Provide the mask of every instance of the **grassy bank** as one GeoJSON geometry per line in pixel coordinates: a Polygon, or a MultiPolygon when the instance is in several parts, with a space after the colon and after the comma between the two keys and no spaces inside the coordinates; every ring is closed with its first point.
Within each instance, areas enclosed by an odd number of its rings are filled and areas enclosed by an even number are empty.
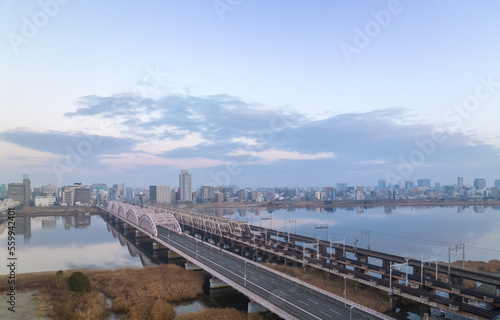
{"type": "MultiPolygon", "coordinates": [[[[340,296],[344,296],[344,279],[333,275],[331,275],[330,280],[327,280],[325,272],[309,268],[308,268],[305,274],[302,267],[292,267],[281,265],[274,265],[270,263],[264,264],[269,267],[320,288],[340,296]]],[[[357,290],[354,282],[347,280],[346,298],[360,304],[372,309],[383,313],[391,310],[391,305],[387,293],[381,291],[373,288],[360,285],[357,290]]]]}
{"type": "MultiPolygon", "coordinates": [[[[108,297],[113,303],[112,312],[120,314],[122,319],[138,320],[147,319],[175,319],[175,310],[172,303],[193,299],[202,293],[203,278],[201,274],[187,271],[177,265],[162,265],[148,268],[128,268],[112,270],[91,270],[87,269],[79,270],[89,277],[93,290],[89,293],[77,293],[70,291],[66,281],[73,271],[65,271],[62,276],[56,276],[56,272],[50,272],[23,274],[17,275],[16,284],[16,291],[38,291],[37,297],[40,301],[40,306],[37,312],[39,316],[45,316],[55,319],[106,319],[111,314],[106,302],[108,297]]],[[[243,314],[235,310],[215,309],[206,314],[214,314],[213,319],[229,319],[226,315],[243,314]]],[[[0,292],[7,292],[7,276],[0,276],[0,292]]],[[[202,319],[196,314],[183,315],[181,319],[202,319]]],[[[232,319],[238,319],[230,315],[232,319]]]]}

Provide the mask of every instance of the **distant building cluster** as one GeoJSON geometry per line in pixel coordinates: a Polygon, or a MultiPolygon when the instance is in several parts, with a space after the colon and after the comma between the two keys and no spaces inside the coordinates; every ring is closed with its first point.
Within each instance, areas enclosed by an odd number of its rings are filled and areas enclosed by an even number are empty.
{"type": "Polygon", "coordinates": [[[350,186],[346,183],[336,183],[335,187],[298,188],[282,187],[239,188],[235,185],[223,186],[200,186],[197,190],[193,189],[192,175],[186,170],[181,170],[178,187],[174,187],[162,185],[151,185],[147,188],[136,188],[126,187],[125,183],[113,184],[111,188],[104,183],[94,183],[89,186],[76,183],[72,185],[60,186],[48,183],[41,186],[32,188],[29,175],[24,175],[22,183],[0,184],[0,199],[11,198],[20,206],[74,206],[98,204],[113,200],[120,200],[137,204],[149,203],[166,205],[174,203],[189,203],[256,202],[293,201],[303,200],[310,201],[334,201],[357,200],[390,199],[422,199],[445,198],[470,199],[500,199],[500,179],[494,180],[493,187],[488,188],[485,178],[477,178],[470,182],[464,182],[464,177],[458,176],[456,185],[442,185],[436,181],[433,186],[430,179],[416,179],[416,185],[414,180],[401,180],[397,183],[388,183],[384,180],[379,180],[376,187],[356,186],[350,186]]]}

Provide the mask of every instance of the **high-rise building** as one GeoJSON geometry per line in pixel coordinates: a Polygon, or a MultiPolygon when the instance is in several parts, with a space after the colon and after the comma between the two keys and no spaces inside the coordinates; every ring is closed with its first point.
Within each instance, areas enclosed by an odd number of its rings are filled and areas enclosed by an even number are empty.
{"type": "Polygon", "coordinates": [[[211,199],[211,190],[210,186],[201,186],[200,189],[200,194],[201,202],[209,202],[211,199]]]}
{"type": "Polygon", "coordinates": [[[56,185],[52,184],[43,184],[41,190],[42,188],[42,195],[45,196],[57,196],[58,192],[58,188],[56,185]]]}
{"type": "Polygon", "coordinates": [[[478,189],[482,189],[486,188],[486,180],[483,178],[476,178],[474,181],[474,188],[480,190],[478,189]]]}
{"type": "Polygon", "coordinates": [[[172,202],[170,186],[150,186],[149,189],[149,198],[151,202],[158,204],[169,204],[172,202]]]}
{"type": "Polygon", "coordinates": [[[191,174],[188,173],[188,170],[181,170],[179,177],[180,200],[182,202],[191,202],[192,200],[192,178],[191,174]]]}
{"type": "Polygon", "coordinates": [[[8,184],[8,193],[7,197],[12,199],[18,203],[23,206],[31,206],[31,183],[28,175],[24,173],[23,178],[23,183],[12,183],[8,184]]]}
{"type": "Polygon", "coordinates": [[[459,176],[458,175],[457,182],[457,188],[463,188],[463,177],[459,176]]]}
{"type": "Polygon", "coordinates": [[[494,185],[496,188],[500,188],[500,179],[496,179],[498,180],[495,180],[494,185]]]}
{"type": "Polygon", "coordinates": [[[91,204],[90,189],[88,186],[79,186],[74,189],[74,204],[91,204]]]}
{"type": "Polygon", "coordinates": [[[384,180],[378,180],[378,188],[381,189],[385,189],[386,187],[386,181],[384,180]]]}
{"type": "Polygon", "coordinates": [[[348,188],[348,184],[346,183],[337,183],[336,185],[336,189],[339,190],[341,190],[342,191],[347,189],[348,188]]]}
{"type": "Polygon", "coordinates": [[[429,179],[418,179],[417,182],[417,187],[425,187],[430,188],[431,186],[431,180],[429,179]]]}
{"type": "Polygon", "coordinates": [[[399,182],[399,189],[401,190],[405,188],[406,186],[406,181],[401,179],[399,182]]]}

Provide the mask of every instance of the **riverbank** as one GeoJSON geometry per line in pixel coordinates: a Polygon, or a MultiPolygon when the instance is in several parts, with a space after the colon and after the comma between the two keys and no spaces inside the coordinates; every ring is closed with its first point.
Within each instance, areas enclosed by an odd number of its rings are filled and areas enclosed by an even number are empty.
{"type": "Polygon", "coordinates": [[[253,203],[243,202],[203,203],[186,204],[187,208],[211,208],[215,209],[236,208],[259,208],[268,210],[294,208],[333,208],[356,207],[380,207],[387,206],[410,207],[427,207],[464,206],[500,206],[500,200],[473,200],[451,199],[396,199],[392,200],[380,199],[374,200],[352,200],[330,201],[283,201],[261,202],[251,202],[253,203]]]}
{"type": "MultiPolygon", "coordinates": [[[[16,313],[9,311],[6,303],[0,310],[0,319],[34,319],[38,318],[63,319],[108,319],[112,313],[131,320],[148,319],[176,319],[174,303],[194,299],[202,293],[203,277],[200,273],[191,272],[175,265],[162,265],[157,267],[139,268],[127,268],[98,270],[84,269],[78,270],[88,276],[92,287],[91,293],[76,293],[69,290],[66,280],[75,270],[66,271],[58,275],[54,272],[27,273],[16,275],[15,294],[16,300],[16,313]],[[29,297],[37,294],[36,299],[40,301],[36,307],[36,301],[29,297]],[[18,310],[23,311],[24,316],[19,318],[18,310]]],[[[247,319],[246,314],[232,309],[205,309],[201,318],[195,314],[183,314],[181,319],[199,318],[208,319],[247,319]]],[[[3,294],[11,290],[7,280],[9,276],[0,276],[0,292],[3,294]]]]}

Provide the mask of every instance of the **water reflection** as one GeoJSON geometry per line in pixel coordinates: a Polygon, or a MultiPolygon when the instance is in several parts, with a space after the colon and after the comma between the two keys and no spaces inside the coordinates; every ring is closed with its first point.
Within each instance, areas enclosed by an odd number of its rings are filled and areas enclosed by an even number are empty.
{"type": "MultiPolygon", "coordinates": [[[[388,206],[380,207],[359,207],[333,208],[292,208],[263,210],[259,208],[218,209],[208,208],[195,210],[206,214],[226,217],[234,220],[245,221],[253,225],[288,232],[295,232],[286,222],[291,219],[297,219],[297,233],[305,236],[314,237],[324,240],[339,241],[345,237],[348,244],[353,245],[357,242],[357,246],[365,248],[370,244],[373,250],[418,258],[423,254],[425,259],[438,259],[442,261],[448,261],[448,249],[450,245],[465,243],[467,248],[466,255],[466,260],[483,260],[500,259],[500,250],[496,244],[500,243],[500,217],[498,213],[499,207],[473,206],[451,206],[433,207],[429,206],[401,207],[388,206]],[[328,230],[318,230],[314,226],[328,224],[328,230]],[[370,231],[370,241],[368,235],[363,235],[363,231],[370,231]]],[[[452,255],[451,260],[462,259],[459,255],[452,255]]]]}
{"type": "MultiPolygon", "coordinates": [[[[114,239],[112,234],[107,231],[106,224],[100,217],[82,214],[83,215],[61,216],[27,217],[19,217],[15,219],[17,269],[18,273],[61,270],[75,268],[112,268],[128,266],[138,267],[142,266],[140,259],[136,257],[131,257],[127,249],[120,246],[119,242],[114,239]]],[[[8,231],[5,227],[6,220],[0,226],[0,243],[7,244],[8,231]]],[[[7,250],[0,250],[0,259],[7,261],[7,250]]],[[[0,269],[0,274],[8,274],[7,268],[3,265],[0,269]]]]}

